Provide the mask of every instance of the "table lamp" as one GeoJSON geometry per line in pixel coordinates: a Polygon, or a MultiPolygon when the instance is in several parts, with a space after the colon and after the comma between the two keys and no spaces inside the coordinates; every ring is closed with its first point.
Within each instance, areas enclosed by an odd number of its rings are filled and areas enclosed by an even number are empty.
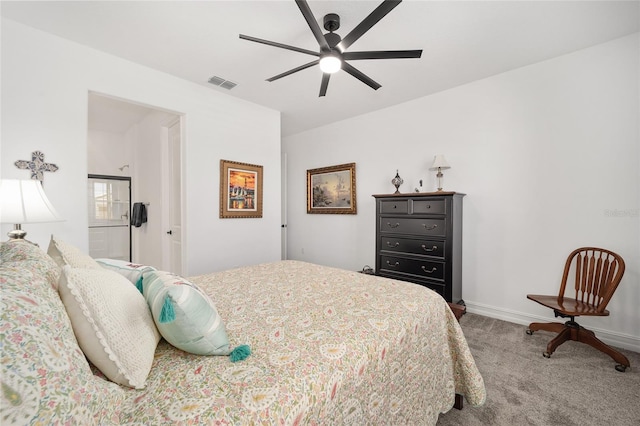
{"type": "Polygon", "coordinates": [[[2,179],[0,182],[0,223],[9,223],[14,225],[14,229],[7,233],[10,240],[17,240],[24,239],[27,233],[21,228],[22,224],[51,222],[63,221],[53,207],[45,194],[40,181],[33,180],[2,179]]]}
{"type": "Polygon", "coordinates": [[[437,170],[436,176],[438,179],[438,187],[437,191],[442,191],[442,179],[443,177],[442,170],[451,168],[443,155],[437,155],[434,157],[434,161],[430,169],[431,170],[437,170]]]}

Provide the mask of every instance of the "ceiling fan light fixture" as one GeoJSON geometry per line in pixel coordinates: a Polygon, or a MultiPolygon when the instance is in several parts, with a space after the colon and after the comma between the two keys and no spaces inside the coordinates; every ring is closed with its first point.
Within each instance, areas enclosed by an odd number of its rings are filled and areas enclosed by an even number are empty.
{"type": "Polygon", "coordinates": [[[319,66],[323,73],[333,73],[337,72],[341,69],[342,65],[342,61],[335,53],[331,53],[322,57],[319,62],[319,66]]]}

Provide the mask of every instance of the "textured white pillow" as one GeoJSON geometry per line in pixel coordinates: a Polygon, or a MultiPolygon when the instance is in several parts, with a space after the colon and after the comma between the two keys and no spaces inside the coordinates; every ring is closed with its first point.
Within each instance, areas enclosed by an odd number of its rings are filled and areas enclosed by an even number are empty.
{"type": "Polygon", "coordinates": [[[61,267],[68,265],[74,268],[97,269],[103,268],[92,258],[88,255],[84,253],[74,246],[56,238],[52,234],[47,254],[61,267]]]}
{"type": "Polygon", "coordinates": [[[129,281],[118,273],[104,269],[79,269],[64,265],[59,284],[59,292],[66,309],[78,342],[86,357],[108,378],[116,383],[138,389],[144,388],[146,379],[153,363],[155,350],[160,338],[145,299],[129,281]]]}

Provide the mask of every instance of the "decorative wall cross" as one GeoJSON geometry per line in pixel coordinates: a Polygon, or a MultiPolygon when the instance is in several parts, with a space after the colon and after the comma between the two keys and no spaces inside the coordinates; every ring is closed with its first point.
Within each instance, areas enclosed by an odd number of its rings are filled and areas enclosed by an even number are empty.
{"type": "Polygon", "coordinates": [[[54,164],[44,162],[44,153],[35,150],[32,154],[32,161],[19,160],[14,163],[19,169],[27,169],[31,171],[31,179],[36,180],[43,182],[44,176],[43,172],[46,171],[50,172],[54,172],[58,170],[58,166],[54,164]]]}

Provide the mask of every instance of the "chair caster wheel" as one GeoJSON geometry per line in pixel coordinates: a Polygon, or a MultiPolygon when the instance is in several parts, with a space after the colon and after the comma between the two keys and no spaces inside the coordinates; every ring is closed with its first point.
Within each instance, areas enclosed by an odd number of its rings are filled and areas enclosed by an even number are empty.
{"type": "Polygon", "coordinates": [[[533,335],[534,331],[533,331],[529,329],[527,329],[526,332],[527,335],[533,335]]]}
{"type": "Polygon", "coordinates": [[[627,366],[621,364],[617,364],[615,367],[616,370],[620,372],[625,372],[627,367],[627,366]]]}
{"type": "Polygon", "coordinates": [[[543,357],[548,358],[550,358],[551,354],[548,352],[543,352],[543,357]]]}

